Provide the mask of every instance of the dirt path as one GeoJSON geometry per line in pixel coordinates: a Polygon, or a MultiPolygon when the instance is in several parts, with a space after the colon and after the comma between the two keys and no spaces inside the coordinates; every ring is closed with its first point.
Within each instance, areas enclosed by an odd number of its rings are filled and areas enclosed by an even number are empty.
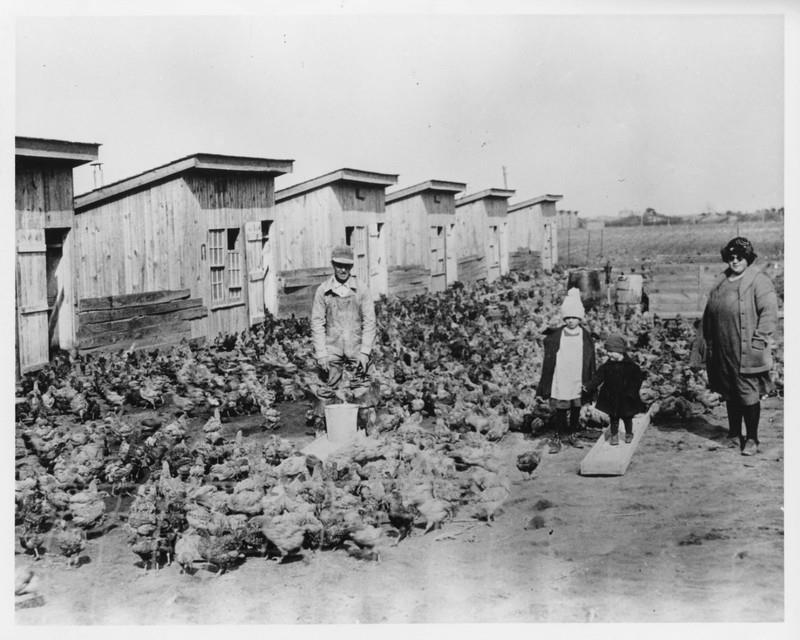
{"type": "MultiPolygon", "coordinates": [[[[517,622],[695,622],[780,621],[784,619],[783,412],[779,399],[766,402],[762,419],[764,450],[758,457],[746,458],[724,443],[724,413],[679,424],[653,424],[647,429],[625,477],[583,478],[577,472],[585,450],[569,449],[557,455],[545,455],[533,479],[527,481],[514,466],[515,456],[536,443],[511,433],[502,442],[502,454],[513,484],[511,497],[493,525],[458,521],[423,536],[420,530],[396,547],[385,548],[380,562],[358,561],[341,552],[307,553],[304,560],[283,564],[252,558],[239,568],[217,577],[203,570],[193,576],[181,575],[176,565],[155,572],[139,569],[120,528],[88,543],[90,562],[74,570],[52,556],[35,563],[46,605],[16,612],[16,624],[163,624],[517,622]],[[544,527],[526,527],[533,515],[541,515],[544,527]],[[553,506],[537,511],[536,503],[548,500],[553,506]]],[[[32,562],[27,556],[16,555],[16,564],[32,562]]]]}

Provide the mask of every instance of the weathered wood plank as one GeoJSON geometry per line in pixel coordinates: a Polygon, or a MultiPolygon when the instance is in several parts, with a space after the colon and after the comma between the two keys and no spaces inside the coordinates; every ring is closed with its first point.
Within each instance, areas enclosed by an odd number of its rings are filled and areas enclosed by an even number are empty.
{"type": "Polygon", "coordinates": [[[140,306],[146,304],[152,304],[173,301],[188,298],[191,293],[189,289],[182,289],[180,290],[171,290],[151,291],[140,293],[117,295],[119,296],[104,296],[96,298],[82,298],[79,302],[79,310],[80,312],[115,308],[113,309],[140,306]]]}
{"type": "Polygon", "coordinates": [[[288,289],[299,288],[309,286],[317,286],[333,274],[331,267],[324,268],[300,269],[293,271],[284,271],[279,274],[278,284],[288,289]]]}
{"type": "Polygon", "coordinates": [[[486,279],[488,274],[484,256],[469,256],[458,260],[458,268],[457,272],[459,280],[466,283],[486,279]]]}
{"type": "Polygon", "coordinates": [[[105,310],[80,312],[78,317],[82,326],[87,324],[102,323],[130,318],[138,316],[153,315],[161,315],[176,311],[197,308],[204,308],[202,298],[191,298],[170,302],[111,309],[105,310]]]}
{"type": "Polygon", "coordinates": [[[633,439],[631,443],[624,443],[624,426],[620,422],[620,445],[612,446],[606,438],[606,429],[581,462],[580,469],[580,474],[586,476],[600,475],[609,476],[624,475],[639,442],[650,423],[652,413],[658,408],[655,403],[647,413],[635,416],[633,420],[633,439]]]}
{"type": "Polygon", "coordinates": [[[87,338],[94,335],[119,332],[127,332],[148,327],[156,327],[164,324],[181,320],[192,320],[208,316],[208,311],[206,307],[198,306],[189,309],[185,309],[164,314],[154,315],[141,315],[108,322],[101,322],[89,324],[81,324],[77,335],[78,339],[87,338]]]}

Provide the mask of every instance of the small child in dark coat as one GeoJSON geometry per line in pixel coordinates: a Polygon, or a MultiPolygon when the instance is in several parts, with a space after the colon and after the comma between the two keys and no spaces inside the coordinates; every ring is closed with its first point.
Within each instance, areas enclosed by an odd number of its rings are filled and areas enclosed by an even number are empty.
{"type": "Polygon", "coordinates": [[[625,427],[625,442],[630,443],[633,437],[632,420],[634,415],[647,410],[639,395],[639,391],[645,375],[636,363],[631,360],[627,353],[627,348],[624,338],[618,334],[612,334],[605,340],[605,347],[608,353],[608,360],[598,368],[590,383],[586,387],[587,393],[592,393],[599,388],[598,398],[596,404],[596,409],[610,415],[610,445],[619,445],[619,422],[621,418],[625,427]]]}

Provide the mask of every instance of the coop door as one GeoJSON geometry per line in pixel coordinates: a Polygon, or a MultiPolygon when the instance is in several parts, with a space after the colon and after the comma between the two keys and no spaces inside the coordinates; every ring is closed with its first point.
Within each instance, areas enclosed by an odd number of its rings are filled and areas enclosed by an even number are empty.
{"type": "Polygon", "coordinates": [[[448,286],[457,280],[457,264],[456,235],[455,224],[448,224],[446,227],[445,247],[446,283],[448,286]]]}
{"type": "Polygon", "coordinates": [[[385,255],[385,235],[383,232],[384,223],[373,223],[368,226],[368,241],[369,275],[370,273],[369,285],[372,295],[376,298],[382,294],[386,295],[388,288],[388,273],[385,255]]]}
{"type": "Polygon", "coordinates": [[[433,292],[443,291],[446,287],[447,283],[446,278],[446,251],[445,231],[443,226],[431,226],[429,231],[430,235],[430,262],[431,282],[430,287],[433,292]]]}
{"type": "Polygon", "coordinates": [[[20,373],[25,373],[47,364],[49,360],[48,299],[46,247],[44,229],[22,229],[16,231],[17,254],[16,279],[17,319],[17,353],[20,373]]]}
{"type": "Polygon", "coordinates": [[[267,271],[264,267],[263,245],[261,221],[249,221],[244,223],[244,234],[246,242],[246,266],[248,275],[247,284],[248,306],[249,324],[251,326],[264,320],[264,282],[267,271]]]}
{"type": "Polygon", "coordinates": [[[70,266],[70,258],[69,229],[46,229],[45,233],[46,253],[46,278],[48,313],[48,322],[49,344],[51,352],[57,349],[70,349],[74,343],[74,321],[72,290],[71,284],[72,276],[72,270],[70,266]]]}
{"type": "Polygon", "coordinates": [[[498,225],[492,225],[488,227],[487,249],[486,253],[487,271],[487,281],[490,282],[496,279],[500,274],[500,242],[498,225]]]}

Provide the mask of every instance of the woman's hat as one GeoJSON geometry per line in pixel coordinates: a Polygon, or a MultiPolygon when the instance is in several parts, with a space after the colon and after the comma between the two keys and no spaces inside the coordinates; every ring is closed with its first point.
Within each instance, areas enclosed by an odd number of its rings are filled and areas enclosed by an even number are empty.
{"type": "Polygon", "coordinates": [[[754,250],[753,245],[747,238],[741,237],[736,237],[727,243],[720,251],[723,262],[728,262],[735,256],[741,259],[745,259],[750,266],[757,256],[754,250]]]}
{"type": "Polygon", "coordinates": [[[606,351],[610,352],[625,353],[627,350],[626,342],[623,336],[619,334],[611,334],[606,338],[605,343],[606,351]]]}
{"type": "Polygon", "coordinates": [[[580,298],[580,293],[579,288],[574,288],[569,289],[565,298],[561,306],[561,314],[562,318],[575,317],[575,318],[584,319],[585,317],[584,307],[580,298]]]}

